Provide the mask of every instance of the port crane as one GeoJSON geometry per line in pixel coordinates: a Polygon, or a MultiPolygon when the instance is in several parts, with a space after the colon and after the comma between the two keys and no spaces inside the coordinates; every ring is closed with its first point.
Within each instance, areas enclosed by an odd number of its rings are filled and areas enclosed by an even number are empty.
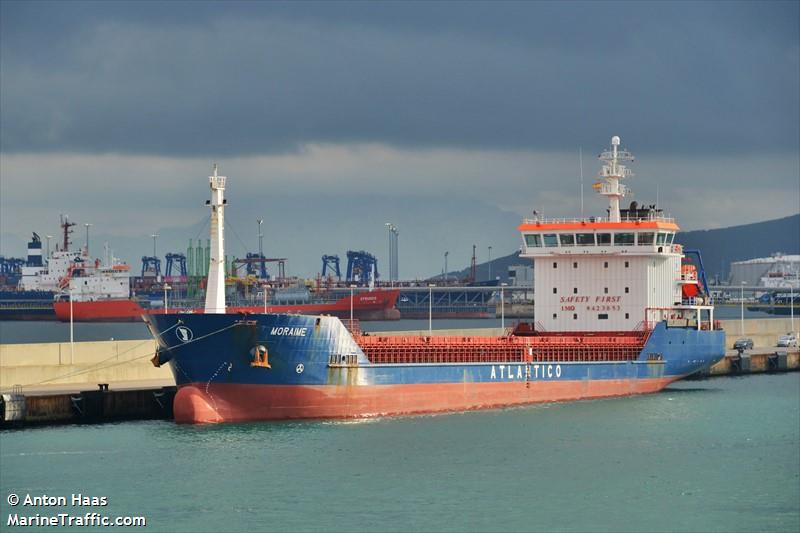
{"type": "Polygon", "coordinates": [[[346,277],[347,282],[363,285],[369,285],[373,280],[373,272],[375,281],[379,278],[377,257],[367,252],[363,251],[348,251],[347,254],[348,261],[346,277]]]}
{"type": "Polygon", "coordinates": [[[166,258],[165,273],[166,277],[172,277],[173,273],[173,269],[177,264],[178,276],[183,278],[187,277],[187,273],[186,256],[181,253],[169,253],[164,257],[166,258]]]}
{"type": "Polygon", "coordinates": [[[153,277],[159,277],[161,274],[161,261],[158,257],[152,256],[142,256],[142,267],[141,276],[144,277],[148,276],[153,277]]]}
{"type": "Polygon", "coordinates": [[[340,259],[338,255],[322,255],[322,269],[321,276],[325,277],[328,271],[330,269],[337,278],[337,280],[341,280],[340,263],[340,259]]]}

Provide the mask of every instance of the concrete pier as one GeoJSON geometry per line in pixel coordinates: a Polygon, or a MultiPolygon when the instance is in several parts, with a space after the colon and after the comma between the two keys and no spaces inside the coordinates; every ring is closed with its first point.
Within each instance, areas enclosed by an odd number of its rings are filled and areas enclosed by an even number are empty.
{"type": "Polygon", "coordinates": [[[150,361],[155,352],[156,344],[153,339],[146,340],[61,343],[19,344],[0,344],[0,392],[6,392],[17,386],[24,392],[62,390],[74,391],[93,387],[100,382],[108,384],[113,388],[128,388],[132,385],[141,386],[143,381],[152,386],[175,385],[168,367],[155,368],[150,361]]]}

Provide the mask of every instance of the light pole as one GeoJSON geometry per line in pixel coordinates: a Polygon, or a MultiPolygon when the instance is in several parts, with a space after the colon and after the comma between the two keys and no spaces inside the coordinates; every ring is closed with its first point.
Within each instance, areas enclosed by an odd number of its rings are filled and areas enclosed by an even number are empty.
{"type": "Polygon", "coordinates": [[[391,283],[393,280],[393,257],[392,234],[392,225],[389,221],[384,224],[387,228],[388,250],[388,255],[389,253],[387,264],[389,271],[389,277],[390,285],[393,286],[393,283],[391,283]]]}
{"type": "Polygon", "coordinates": [[[167,290],[171,290],[171,286],[169,284],[165,283],[163,287],[164,293],[164,302],[165,314],[167,314],[169,309],[168,306],[168,301],[167,290]]]}
{"type": "Polygon", "coordinates": [[[70,364],[74,364],[74,330],[73,307],[73,290],[71,286],[69,287],[70,309],[70,351],[71,353],[70,364]]]}
{"type": "Polygon", "coordinates": [[[504,321],[504,289],[507,285],[507,283],[501,283],[501,329],[505,330],[504,321]]]}
{"type": "Polygon", "coordinates": [[[352,331],[353,315],[353,311],[354,303],[353,305],[354,293],[354,285],[351,284],[350,287],[350,328],[352,331]]]}
{"type": "Polygon", "coordinates": [[[444,276],[445,284],[447,283],[448,275],[448,259],[449,251],[445,251],[444,254],[444,276]]]}
{"type": "Polygon", "coordinates": [[[747,281],[741,281],[740,306],[740,311],[741,315],[740,320],[740,333],[743,338],[744,334],[744,287],[747,281]]]}
{"type": "Polygon", "coordinates": [[[491,256],[492,246],[488,246],[488,259],[489,277],[488,275],[490,282],[492,279],[492,265],[491,260],[492,262],[491,256]]]}
{"type": "Polygon", "coordinates": [[[393,252],[394,266],[394,277],[396,281],[399,281],[399,232],[397,227],[393,225],[392,229],[393,237],[393,244],[394,248],[393,252]]]}
{"type": "Polygon", "coordinates": [[[156,257],[156,242],[159,235],[154,233],[155,234],[151,234],[151,236],[153,239],[153,257],[156,257]]]}
{"type": "Polygon", "coordinates": [[[262,230],[263,219],[257,219],[258,227],[259,249],[259,253],[262,258],[263,256],[263,235],[261,230],[262,230]]]}
{"type": "Polygon", "coordinates": [[[436,285],[432,284],[429,284],[429,336],[432,336],[432,288],[436,285]]]}
{"type": "Polygon", "coordinates": [[[86,230],[86,242],[85,246],[86,250],[86,254],[88,257],[89,253],[89,229],[93,224],[89,223],[85,223],[84,225],[86,230]]]}

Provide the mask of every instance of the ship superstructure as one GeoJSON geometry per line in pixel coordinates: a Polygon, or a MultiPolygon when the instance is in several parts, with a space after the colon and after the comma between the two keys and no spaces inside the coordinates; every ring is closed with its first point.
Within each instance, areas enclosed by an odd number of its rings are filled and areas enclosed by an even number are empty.
{"type": "Polygon", "coordinates": [[[526,256],[534,260],[536,272],[536,323],[521,325],[499,337],[447,337],[362,334],[356,323],[329,316],[259,313],[160,314],[144,317],[160,348],[152,363],[170,365],[178,387],[173,406],[176,421],[190,423],[302,418],[363,417],[489,408],[530,403],[616,396],[659,391],[671,382],[714,364],[724,356],[724,334],[713,320],[713,309],[705,303],[702,264],[684,262],[682,250],[672,242],[678,226],[654,208],[620,210],[619,201],[628,191],[618,181],[631,175],[621,162],[629,160],[629,153],[618,151],[619,139],[614,137],[611,150],[600,157],[604,162],[600,192],[609,198],[608,218],[580,220],[529,220],[520,225],[526,256]]]}
{"type": "Polygon", "coordinates": [[[619,182],[634,175],[621,161],[633,161],[633,156],[627,151],[619,150],[620,138],[615,136],[610,150],[603,152],[600,157],[604,164],[600,173],[598,193],[609,198],[608,216],[573,219],[556,219],[538,218],[525,220],[518,228],[523,238],[522,256],[534,260],[534,287],[537,321],[543,331],[575,332],[586,331],[628,331],[663,320],[680,321],[699,327],[704,319],[713,327],[713,307],[707,304],[695,264],[684,264],[683,248],[673,242],[679,228],[674,219],[666,216],[655,206],[640,207],[633,201],[628,209],[619,209],[619,200],[631,191],[619,182]]]}

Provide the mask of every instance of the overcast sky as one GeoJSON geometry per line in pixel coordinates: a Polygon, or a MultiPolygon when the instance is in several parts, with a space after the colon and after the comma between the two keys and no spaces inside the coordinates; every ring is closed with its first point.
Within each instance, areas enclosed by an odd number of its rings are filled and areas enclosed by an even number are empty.
{"type": "Polygon", "coordinates": [[[798,2],[622,2],[418,3],[8,2],[0,3],[0,254],[21,256],[29,233],[56,234],[59,212],[79,223],[90,222],[93,241],[109,240],[119,255],[131,261],[152,249],[152,232],[163,234],[159,253],[178,250],[203,232],[208,173],[214,161],[229,178],[232,256],[257,248],[257,218],[266,218],[267,255],[289,257],[291,273],[309,276],[319,271],[320,255],[364,248],[386,259],[385,221],[400,227],[400,275],[425,276],[441,271],[443,251],[450,250],[450,266],[464,266],[475,243],[481,260],[514,251],[519,243],[514,224],[533,209],[558,217],[580,214],[578,150],[582,147],[586,214],[604,213],[605,205],[589,188],[599,168],[596,156],[616,134],[637,157],[630,185],[640,203],[660,202],[687,229],[716,228],[800,213],[800,47],[798,2]]]}

